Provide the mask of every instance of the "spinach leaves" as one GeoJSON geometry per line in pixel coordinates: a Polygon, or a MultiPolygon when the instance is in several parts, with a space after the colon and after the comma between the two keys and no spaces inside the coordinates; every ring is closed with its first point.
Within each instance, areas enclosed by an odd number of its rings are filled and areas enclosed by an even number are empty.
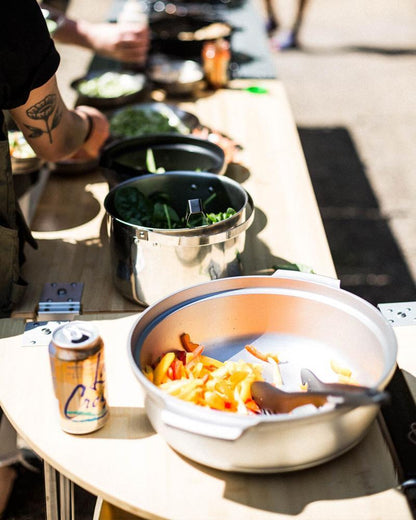
{"type": "MultiPolygon", "coordinates": [[[[143,227],[162,229],[175,229],[204,226],[219,222],[228,218],[237,212],[232,208],[227,208],[227,211],[216,213],[206,213],[194,216],[191,222],[187,222],[185,217],[180,217],[170,204],[169,195],[162,192],[156,192],[148,196],[146,196],[136,188],[131,186],[127,186],[116,190],[114,202],[116,212],[120,219],[126,222],[143,227]]],[[[205,201],[204,207],[212,200],[213,196],[210,196],[209,200],[205,201]]]]}

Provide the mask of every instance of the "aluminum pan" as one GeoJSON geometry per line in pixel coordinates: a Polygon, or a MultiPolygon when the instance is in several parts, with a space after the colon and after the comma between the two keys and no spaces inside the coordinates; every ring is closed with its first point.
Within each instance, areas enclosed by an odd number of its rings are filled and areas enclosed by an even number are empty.
{"type": "Polygon", "coordinates": [[[175,337],[185,330],[195,340],[207,346],[207,354],[221,359],[242,358],[245,341],[256,341],[259,350],[275,350],[283,357],[295,353],[283,371],[283,379],[295,385],[299,366],[313,368],[322,379],[329,379],[322,369],[332,356],[343,359],[358,374],[359,382],[382,389],[387,385],[395,367],[397,348],[395,336],[389,324],[374,307],[363,300],[334,286],[329,286],[313,275],[296,279],[297,274],[285,272],[277,277],[242,277],[212,281],[178,292],[150,307],[139,319],[131,332],[129,350],[133,370],[146,392],[146,410],[155,429],[178,451],[198,462],[224,470],[247,472],[281,472],[313,466],[340,455],[361,440],[378,411],[378,406],[362,407],[351,410],[333,410],[306,415],[241,417],[234,414],[202,408],[167,395],[147,380],[140,371],[140,363],[175,347],[175,337]]]}

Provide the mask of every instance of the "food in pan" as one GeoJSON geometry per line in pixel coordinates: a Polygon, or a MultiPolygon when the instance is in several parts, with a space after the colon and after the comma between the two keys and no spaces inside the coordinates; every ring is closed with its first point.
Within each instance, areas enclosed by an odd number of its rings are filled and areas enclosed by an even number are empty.
{"type": "Polygon", "coordinates": [[[221,22],[215,22],[200,28],[195,31],[182,31],[178,33],[178,39],[184,41],[193,41],[214,40],[227,37],[230,35],[231,29],[229,25],[225,23],[221,22]]]}
{"type": "Polygon", "coordinates": [[[8,139],[9,143],[10,153],[13,158],[20,159],[27,159],[36,157],[36,154],[26,140],[22,132],[20,131],[8,131],[8,139]]]}
{"type": "Polygon", "coordinates": [[[203,71],[200,65],[196,61],[188,60],[178,60],[168,59],[162,56],[153,59],[149,73],[150,77],[153,81],[165,84],[174,84],[172,83],[186,84],[200,81],[203,77],[203,71]]]}
{"type": "Polygon", "coordinates": [[[52,13],[49,9],[41,9],[41,10],[46,22],[47,28],[50,34],[53,35],[61,24],[62,24],[63,18],[63,17],[52,13]]]}
{"type": "Polygon", "coordinates": [[[174,114],[169,112],[151,111],[134,107],[127,107],[114,115],[110,122],[110,131],[114,136],[123,137],[131,137],[149,134],[174,133],[189,134],[189,129],[174,114]]]}
{"type": "Polygon", "coordinates": [[[90,78],[83,79],[78,83],[77,88],[78,92],[84,96],[98,98],[116,98],[136,93],[143,88],[144,80],[144,76],[140,75],[135,75],[124,73],[119,73],[109,71],[90,78]]]}
{"type": "MultiPolygon", "coordinates": [[[[227,208],[225,212],[211,213],[203,213],[193,216],[192,220],[187,220],[185,216],[180,216],[171,205],[170,199],[168,193],[156,192],[148,196],[144,195],[140,190],[133,186],[126,186],[117,190],[115,196],[115,207],[118,217],[127,222],[135,225],[159,229],[181,229],[189,227],[195,227],[204,226],[225,220],[237,212],[232,208],[227,208]]],[[[211,200],[216,196],[215,192],[204,202],[203,207],[207,207],[211,200]]]]}
{"type": "MultiPolygon", "coordinates": [[[[257,381],[265,381],[262,365],[240,360],[236,361],[228,360],[223,362],[203,354],[204,347],[191,341],[189,334],[183,333],[180,338],[182,348],[167,352],[152,364],[147,364],[144,368],[144,373],[148,379],[161,389],[173,396],[195,404],[217,410],[232,412],[246,415],[259,414],[263,412],[251,393],[251,384],[257,381]]],[[[272,371],[273,385],[280,388],[283,383],[280,373],[278,355],[271,353],[262,353],[251,345],[246,345],[244,349],[258,359],[269,364],[272,371]]],[[[352,373],[348,369],[331,360],[331,367],[339,371],[352,373]]],[[[307,386],[301,385],[300,390],[307,391],[307,386]]]]}
{"type": "Polygon", "coordinates": [[[48,18],[47,20],[46,18],[46,22],[49,33],[53,34],[56,30],[58,25],[56,21],[48,18]]]}
{"type": "Polygon", "coordinates": [[[263,381],[261,366],[243,361],[228,361],[224,363],[202,354],[204,347],[191,342],[188,334],[181,334],[181,340],[184,350],[179,350],[168,352],[152,366],[148,364],[144,370],[147,377],[157,386],[172,395],[189,402],[214,409],[240,413],[245,414],[260,413],[260,409],[251,397],[250,390],[251,383],[255,381],[263,381]]]}

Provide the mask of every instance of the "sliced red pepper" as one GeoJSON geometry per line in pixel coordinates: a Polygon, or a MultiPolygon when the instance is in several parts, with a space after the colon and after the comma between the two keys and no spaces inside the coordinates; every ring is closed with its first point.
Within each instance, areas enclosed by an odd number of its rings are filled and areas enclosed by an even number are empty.
{"type": "Polygon", "coordinates": [[[191,341],[190,336],[188,333],[181,333],[180,338],[182,345],[187,352],[193,352],[199,345],[191,341]]]}
{"type": "Polygon", "coordinates": [[[256,402],[252,399],[248,399],[245,403],[245,407],[246,406],[248,410],[253,411],[251,412],[258,414],[262,412],[256,402]]]}

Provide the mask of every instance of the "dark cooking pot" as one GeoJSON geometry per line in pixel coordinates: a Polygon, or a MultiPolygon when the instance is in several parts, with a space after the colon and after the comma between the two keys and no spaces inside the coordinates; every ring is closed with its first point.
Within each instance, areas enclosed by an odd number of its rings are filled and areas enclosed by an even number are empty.
{"type": "Polygon", "coordinates": [[[265,373],[267,363],[251,358],[244,345],[251,344],[264,353],[278,354],[284,387],[299,391],[301,368],[310,368],[324,381],[337,381],[337,375],[330,366],[333,359],[351,370],[358,384],[381,390],[386,387],[395,369],[397,350],[396,337],[390,325],[377,309],[359,297],[339,288],[339,281],[311,274],[280,271],[274,276],[252,276],[228,278],[200,284],[172,294],[150,307],[139,316],[130,334],[128,348],[132,368],[145,393],[145,408],[153,426],[175,450],[195,461],[222,470],[260,473],[281,472],[310,467],[334,458],[356,445],[364,436],[379,411],[379,405],[301,410],[297,413],[270,415],[244,415],[211,409],[178,399],[153,384],[143,372],[144,368],[166,352],[181,348],[180,335],[187,332],[193,341],[205,347],[204,354],[222,361],[239,360],[261,363],[265,373]]]}
{"type": "Polygon", "coordinates": [[[205,139],[177,134],[160,134],[156,135],[148,135],[137,137],[121,139],[105,147],[101,155],[100,165],[106,168],[103,172],[111,188],[119,183],[137,176],[150,173],[146,159],[149,148],[152,151],[156,167],[161,168],[165,171],[201,171],[222,174],[226,168],[224,151],[217,145],[205,139]]]}
{"type": "Polygon", "coordinates": [[[202,49],[205,42],[214,40],[221,37],[230,40],[233,30],[231,25],[221,19],[216,19],[200,16],[182,16],[174,14],[163,13],[163,14],[153,16],[150,22],[152,47],[152,51],[182,57],[201,57],[202,49]],[[214,23],[218,23],[222,24],[224,31],[217,37],[214,35],[200,39],[194,39],[191,35],[204,28],[209,26],[214,23]],[[190,39],[182,39],[183,32],[189,34],[190,39]]]}

